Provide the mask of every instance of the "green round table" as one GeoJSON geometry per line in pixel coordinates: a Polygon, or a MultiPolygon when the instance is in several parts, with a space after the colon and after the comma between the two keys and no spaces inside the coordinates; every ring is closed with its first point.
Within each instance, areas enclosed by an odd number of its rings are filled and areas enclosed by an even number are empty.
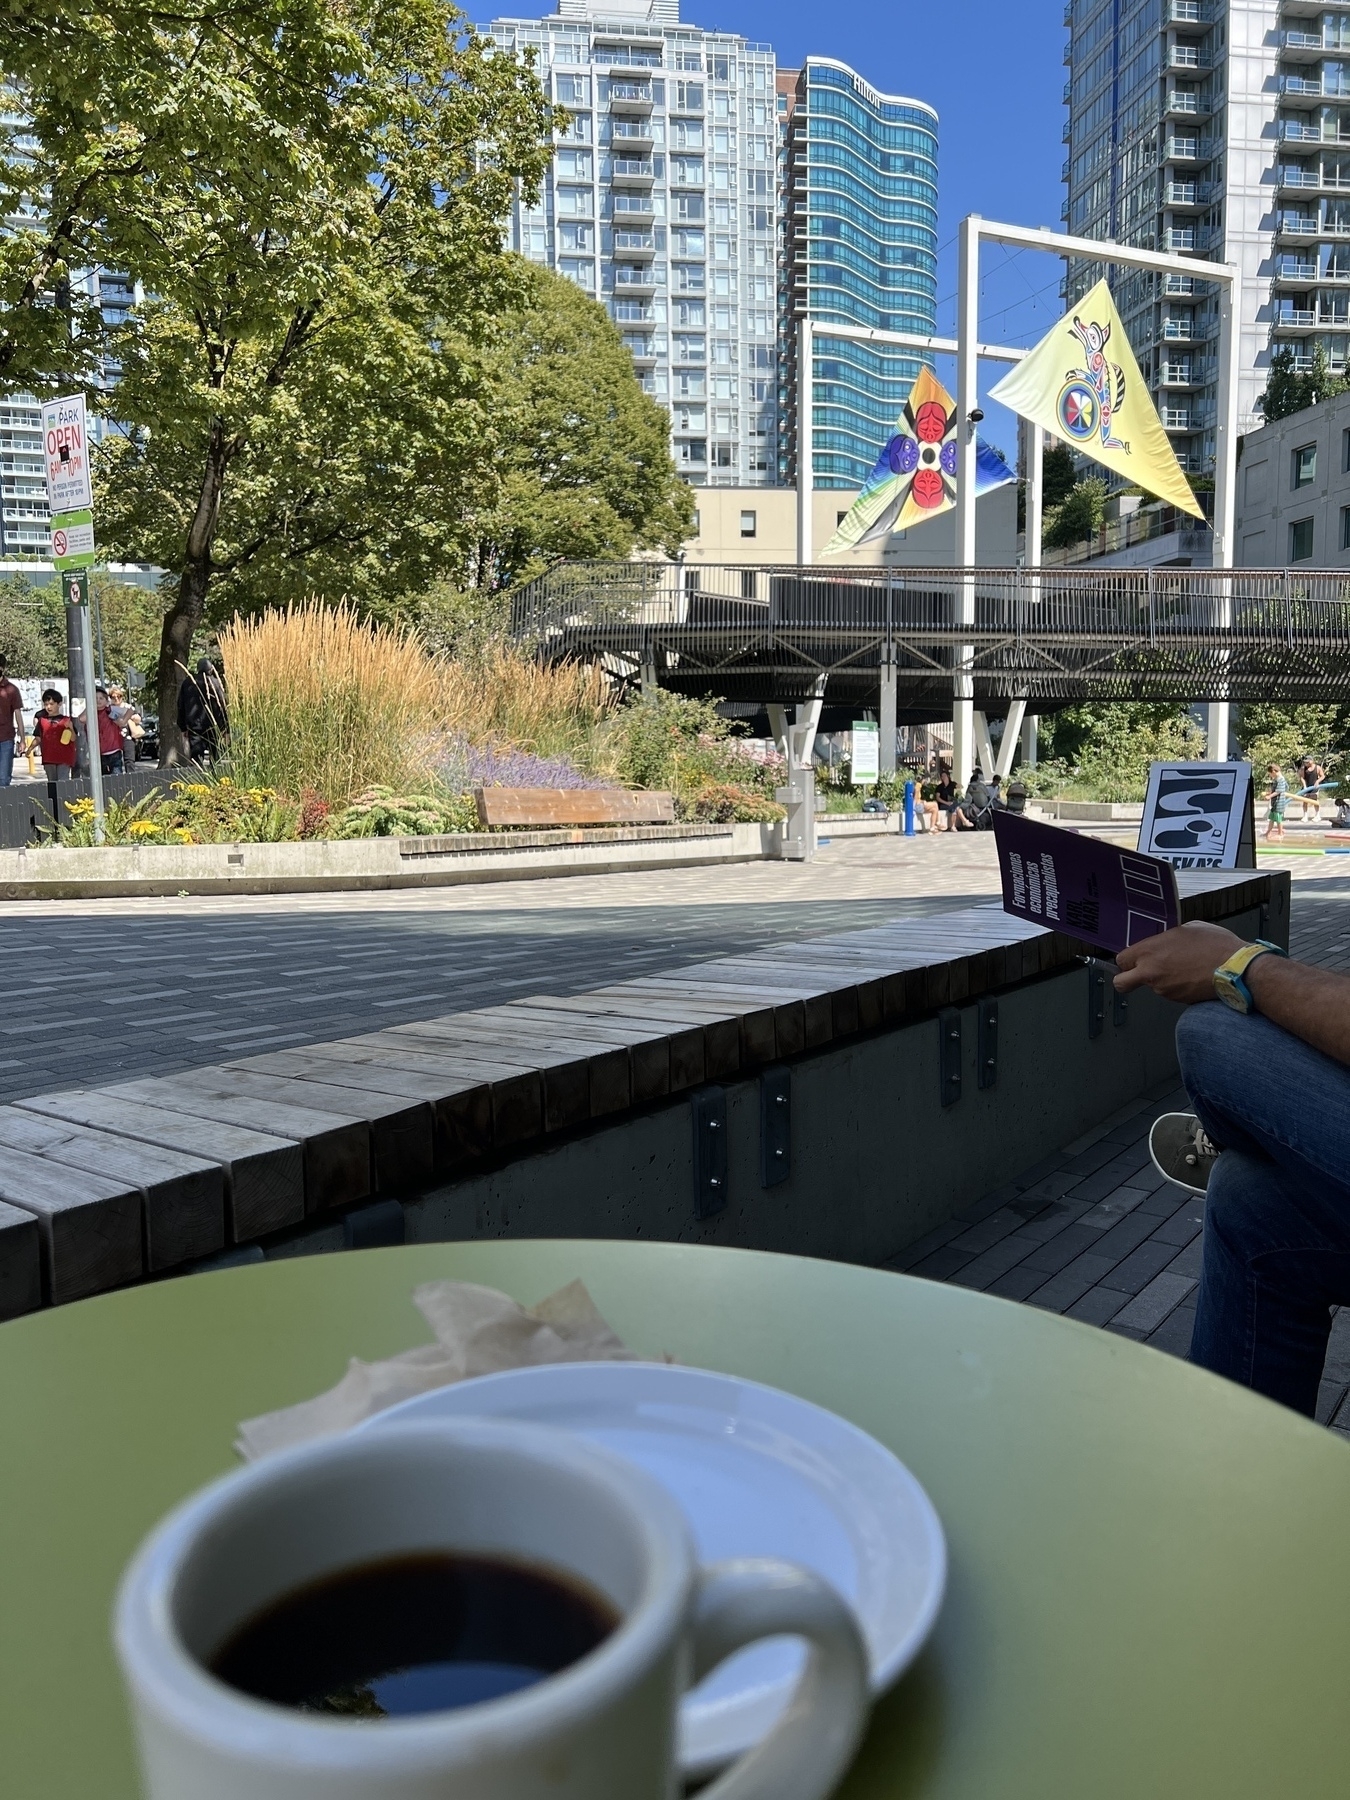
{"type": "Polygon", "coordinates": [[[862,1756],[841,1792],[849,1800],[1223,1797],[1342,1796],[1350,1789],[1350,1447],[1306,1421],[1201,1372],[1105,1332],[948,1286],[827,1262],[670,1244],[499,1241],[412,1247],[278,1262],[133,1289],[0,1325],[0,1784],[16,1800],[120,1800],[137,1792],[127,1720],[107,1626],[117,1576],[143,1533],[178,1499],[231,1466],[235,1422],[315,1394],[343,1374],[348,1356],[382,1357],[428,1338],[409,1296],[416,1282],[447,1276],[493,1285],[530,1304],[578,1275],[633,1348],[778,1385],[844,1414],[893,1448],[925,1483],[950,1537],[949,1592],[934,1638],[914,1669],[879,1706],[862,1756]]]}

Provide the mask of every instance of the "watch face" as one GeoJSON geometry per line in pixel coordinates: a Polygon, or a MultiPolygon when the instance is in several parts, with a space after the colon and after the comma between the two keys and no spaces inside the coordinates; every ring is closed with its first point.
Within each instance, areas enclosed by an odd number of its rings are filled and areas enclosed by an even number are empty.
{"type": "Polygon", "coordinates": [[[1227,971],[1220,970],[1215,973],[1214,984],[1217,997],[1232,1009],[1244,1014],[1250,1012],[1250,1000],[1244,986],[1238,977],[1227,971]]]}

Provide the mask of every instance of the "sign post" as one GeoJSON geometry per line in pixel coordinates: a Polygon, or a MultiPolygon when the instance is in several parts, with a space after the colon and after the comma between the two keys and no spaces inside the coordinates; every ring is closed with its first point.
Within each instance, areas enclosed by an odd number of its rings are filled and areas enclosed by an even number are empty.
{"type": "MultiPolygon", "coordinates": [[[[79,684],[85,700],[85,738],[94,810],[94,836],[97,843],[104,841],[106,812],[99,735],[95,669],[90,622],[90,571],[95,559],[92,502],[92,487],[85,400],[82,393],[43,402],[42,411],[44,465],[51,518],[52,561],[60,573],[67,614],[67,644],[79,646],[79,684]]],[[[74,666],[70,671],[72,691],[76,686],[74,666]]]]}

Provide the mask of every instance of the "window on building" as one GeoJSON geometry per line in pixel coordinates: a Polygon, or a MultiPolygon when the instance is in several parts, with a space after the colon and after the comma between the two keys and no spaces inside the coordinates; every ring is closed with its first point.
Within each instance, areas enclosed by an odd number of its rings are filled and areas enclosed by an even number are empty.
{"type": "Polygon", "coordinates": [[[1341,507],[1340,518],[1340,546],[1343,551],[1350,548],[1350,506],[1341,507]]]}
{"type": "Polygon", "coordinates": [[[1309,560],[1313,557],[1314,545],[1314,520],[1311,517],[1291,522],[1289,529],[1289,562],[1294,563],[1309,560]]]}
{"type": "Polygon", "coordinates": [[[1313,485],[1316,479],[1317,446],[1313,444],[1295,448],[1291,454],[1291,487],[1296,490],[1313,485]]]}
{"type": "Polygon", "coordinates": [[[1350,472],[1350,428],[1342,431],[1342,472],[1350,472]]]}
{"type": "Polygon", "coordinates": [[[714,444],[712,452],[712,467],[729,468],[733,466],[732,445],[725,443],[714,444]]]}
{"type": "Polygon", "coordinates": [[[754,510],[741,511],[740,518],[740,536],[744,539],[754,539],[757,535],[757,514],[754,510]]]}
{"type": "Polygon", "coordinates": [[[694,537],[698,537],[701,533],[701,514],[699,509],[695,509],[693,514],[692,531],[694,537]]]}

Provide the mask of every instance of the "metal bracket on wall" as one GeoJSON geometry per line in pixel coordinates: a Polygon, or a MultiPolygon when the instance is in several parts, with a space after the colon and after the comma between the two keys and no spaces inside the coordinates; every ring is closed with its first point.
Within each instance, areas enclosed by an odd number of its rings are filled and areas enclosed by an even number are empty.
{"type": "Polygon", "coordinates": [[[1100,963],[1091,960],[1087,963],[1088,985],[1088,1037],[1093,1040],[1103,1034],[1105,1015],[1105,975],[1100,963]]]}
{"type": "Polygon", "coordinates": [[[766,1189],[789,1181],[791,1171],[791,1075],[786,1066],[765,1070],[760,1079],[761,1169],[761,1183],[766,1189]]]}
{"type": "Polygon", "coordinates": [[[727,1170],[728,1166],[726,1092],[722,1086],[708,1086],[691,1095],[693,1138],[696,1219],[706,1218],[722,1210],[727,1205],[727,1170]]]}
{"type": "Polygon", "coordinates": [[[979,1003],[977,1015],[977,1086],[982,1090],[996,1086],[998,1068],[998,1003],[996,999],[986,998],[979,1003]]]}
{"type": "Polygon", "coordinates": [[[1129,1007],[1127,995],[1116,990],[1113,985],[1112,996],[1113,1026],[1117,1029],[1123,1029],[1128,1023],[1128,1015],[1129,1007]]]}
{"type": "Polygon", "coordinates": [[[940,1061],[941,1105],[946,1108],[960,1101],[962,1085],[962,1028],[960,1011],[956,1008],[944,1008],[938,1014],[940,1061]]]}

